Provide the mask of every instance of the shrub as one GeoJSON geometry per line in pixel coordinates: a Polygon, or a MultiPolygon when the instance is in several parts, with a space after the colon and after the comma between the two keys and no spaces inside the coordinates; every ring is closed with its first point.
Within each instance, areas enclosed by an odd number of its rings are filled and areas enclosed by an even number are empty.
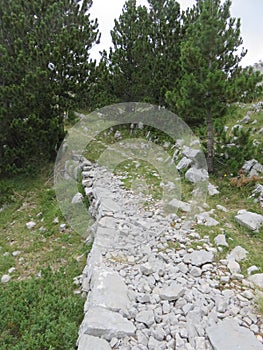
{"type": "Polygon", "coordinates": [[[42,276],[32,278],[27,280],[10,282],[0,290],[0,350],[6,350],[74,350],[79,326],[83,316],[83,299],[73,294],[73,287],[64,284],[72,284],[72,279],[77,272],[73,260],[67,270],[62,269],[54,273],[48,268],[42,271],[42,276]],[[72,275],[72,278],[65,278],[66,274],[72,275]]]}

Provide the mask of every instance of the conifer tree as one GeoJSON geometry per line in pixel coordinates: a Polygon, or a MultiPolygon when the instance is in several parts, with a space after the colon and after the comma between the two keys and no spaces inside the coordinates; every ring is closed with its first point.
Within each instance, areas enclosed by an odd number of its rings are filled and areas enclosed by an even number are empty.
{"type": "Polygon", "coordinates": [[[257,89],[257,85],[261,78],[259,74],[254,72],[252,68],[242,69],[240,62],[247,52],[243,49],[238,55],[238,50],[242,43],[242,39],[240,36],[240,19],[232,18],[230,14],[231,0],[226,0],[222,5],[220,0],[198,0],[192,9],[186,12],[184,23],[184,37],[181,44],[181,56],[180,60],[181,70],[181,77],[178,83],[177,89],[167,93],[166,100],[170,106],[184,119],[188,122],[194,124],[199,124],[206,123],[207,129],[207,159],[209,172],[214,172],[214,147],[213,120],[223,115],[229,103],[255,97],[257,89]]]}
{"type": "Polygon", "coordinates": [[[114,95],[121,101],[142,101],[149,95],[148,91],[150,76],[149,56],[150,52],[150,44],[148,39],[149,29],[149,19],[146,6],[136,6],[136,0],[128,0],[126,1],[119,19],[115,19],[115,24],[111,33],[113,46],[110,50],[108,60],[109,69],[111,77],[111,84],[114,95]]]}
{"type": "Polygon", "coordinates": [[[110,50],[108,61],[108,65],[111,77],[112,85],[112,90],[117,97],[122,101],[146,101],[151,103],[164,105],[165,101],[165,92],[175,87],[175,83],[179,73],[179,59],[180,55],[179,46],[181,36],[180,31],[180,5],[174,0],[149,0],[149,10],[144,6],[136,6],[136,0],[127,0],[125,4],[121,15],[118,20],[115,20],[115,25],[111,33],[112,37],[113,46],[110,50]]]}
{"type": "Polygon", "coordinates": [[[89,76],[94,68],[94,63],[89,61],[89,50],[99,39],[99,34],[97,28],[97,21],[90,21],[89,10],[92,4],[92,0],[76,1],[78,0],[43,1],[15,0],[17,1],[2,0],[0,8],[0,119],[0,172],[16,171],[34,162],[42,161],[46,158],[54,157],[56,150],[64,136],[64,112],[68,111],[79,96],[79,92],[89,83],[89,76]]]}
{"type": "Polygon", "coordinates": [[[178,2],[174,0],[148,0],[150,9],[149,13],[150,21],[150,33],[151,51],[152,53],[150,58],[151,70],[152,73],[150,82],[151,88],[151,92],[154,104],[165,105],[165,95],[166,91],[176,88],[176,83],[180,75],[179,58],[180,60],[180,42],[182,38],[181,31],[181,17],[180,6],[178,2]]]}

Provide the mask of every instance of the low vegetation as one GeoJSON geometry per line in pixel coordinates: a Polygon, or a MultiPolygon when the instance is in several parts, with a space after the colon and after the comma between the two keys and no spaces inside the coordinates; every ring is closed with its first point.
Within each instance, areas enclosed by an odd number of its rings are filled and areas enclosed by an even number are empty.
{"type": "MultiPolygon", "coordinates": [[[[83,316],[83,306],[84,300],[78,287],[73,282],[74,277],[81,274],[89,249],[78,234],[68,227],[60,231],[60,224],[64,223],[64,219],[57,204],[53,185],[52,164],[37,175],[30,177],[19,177],[1,180],[0,247],[0,275],[2,276],[10,271],[11,280],[7,283],[2,283],[0,291],[0,349],[49,349],[74,349],[79,326],[83,316]],[[25,224],[32,220],[37,224],[29,230],[25,224]]],[[[218,257],[223,259],[234,246],[240,245],[249,251],[248,259],[241,264],[242,272],[246,275],[246,268],[252,265],[259,266],[259,271],[263,271],[263,228],[257,232],[252,232],[236,223],[234,217],[239,209],[246,209],[260,214],[261,208],[250,196],[254,187],[254,180],[262,184],[262,179],[247,180],[244,175],[236,173],[236,162],[232,168],[229,160],[222,172],[218,166],[218,173],[209,179],[218,189],[221,194],[207,198],[207,203],[210,209],[215,209],[213,216],[221,223],[213,228],[195,224],[196,231],[202,236],[209,235],[211,242],[217,234],[224,233],[229,244],[229,248],[224,248],[218,257]],[[216,208],[217,204],[223,205],[228,210],[224,212],[216,208]]],[[[145,185],[142,190],[146,196],[151,196],[153,201],[160,200],[162,191],[160,177],[150,163],[133,160],[121,163],[114,171],[122,178],[125,187],[134,189],[134,182],[145,185]]],[[[108,135],[102,137],[87,148],[87,156],[94,161],[107,145],[115,143],[114,130],[108,135]]],[[[229,130],[251,110],[251,106],[238,107],[236,119],[232,119],[229,130]]],[[[191,184],[181,178],[182,193],[182,201],[190,200],[191,184]]],[[[258,132],[262,124],[262,111],[250,115],[257,120],[256,127],[258,132]]],[[[133,137],[141,137],[145,136],[141,130],[136,130],[133,137]]],[[[124,127],[121,131],[123,138],[131,136],[124,127]]],[[[161,144],[169,141],[161,134],[158,139],[161,144]]],[[[257,132],[249,133],[252,143],[256,138],[257,132]]],[[[262,310],[262,302],[259,298],[258,305],[259,311],[262,310]]],[[[244,125],[244,129],[248,129],[250,125],[244,125]]],[[[166,151],[172,154],[172,148],[166,151]]],[[[242,161],[240,157],[238,167],[242,161]]],[[[262,158],[257,159],[262,162],[262,158]]]]}
{"type": "Polygon", "coordinates": [[[7,283],[2,283],[0,287],[0,349],[29,350],[43,349],[54,350],[62,349],[73,350],[77,339],[78,329],[83,316],[83,308],[84,300],[81,296],[79,288],[73,283],[73,279],[82,273],[89,247],[82,241],[80,236],[69,227],[61,232],[60,225],[64,220],[57,205],[55,194],[52,188],[51,168],[45,170],[39,175],[32,178],[20,177],[13,179],[7,179],[1,182],[1,189],[4,189],[5,203],[5,208],[0,214],[0,277],[12,269],[10,274],[11,280],[7,283]],[[25,224],[31,220],[37,224],[34,228],[28,229],[25,224]]]}

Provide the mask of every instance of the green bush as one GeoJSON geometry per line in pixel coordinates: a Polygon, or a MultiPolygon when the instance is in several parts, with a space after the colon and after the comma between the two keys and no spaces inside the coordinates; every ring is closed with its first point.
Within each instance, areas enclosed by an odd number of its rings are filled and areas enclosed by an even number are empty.
{"type": "Polygon", "coordinates": [[[83,304],[84,300],[79,296],[74,295],[73,290],[72,278],[79,273],[74,266],[75,264],[73,260],[66,270],[62,269],[54,274],[50,268],[43,270],[41,276],[18,282],[19,281],[10,282],[1,288],[0,293],[0,350],[74,350],[79,326],[83,316],[83,304]]]}
{"type": "Polygon", "coordinates": [[[262,147],[263,143],[254,143],[251,129],[244,129],[237,127],[233,129],[229,132],[224,128],[223,124],[218,124],[215,129],[216,133],[215,142],[215,162],[217,166],[217,170],[220,174],[220,172],[229,173],[234,175],[238,175],[239,170],[241,169],[245,161],[255,158],[260,162],[262,157],[262,147]]]}
{"type": "Polygon", "coordinates": [[[13,190],[12,190],[11,186],[9,186],[6,182],[2,180],[2,182],[0,179],[0,207],[4,205],[5,204],[9,203],[12,199],[13,190]]]}

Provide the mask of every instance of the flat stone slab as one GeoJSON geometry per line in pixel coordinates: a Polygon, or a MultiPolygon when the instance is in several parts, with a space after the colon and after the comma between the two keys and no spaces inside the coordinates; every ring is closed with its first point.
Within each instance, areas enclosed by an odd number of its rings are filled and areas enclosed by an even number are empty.
{"type": "Polygon", "coordinates": [[[96,230],[94,242],[97,245],[103,247],[113,247],[116,243],[118,241],[118,237],[119,233],[115,228],[109,228],[98,226],[97,230],[96,230]]]}
{"type": "Polygon", "coordinates": [[[193,264],[191,265],[197,266],[201,266],[207,263],[212,263],[214,259],[214,256],[212,252],[210,251],[203,250],[199,250],[199,251],[196,250],[191,253],[186,254],[183,259],[184,263],[193,264]]]}
{"type": "Polygon", "coordinates": [[[82,328],[85,334],[92,335],[98,337],[102,337],[105,339],[110,341],[113,337],[122,338],[128,336],[135,336],[136,329],[132,322],[126,319],[118,313],[99,307],[91,307],[87,312],[84,319],[83,323],[82,328]]]}
{"type": "Polygon", "coordinates": [[[118,220],[112,217],[105,216],[101,218],[98,222],[98,226],[104,228],[108,228],[112,229],[116,228],[117,224],[118,224],[118,220]]]}
{"type": "Polygon", "coordinates": [[[97,199],[102,200],[102,199],[107,198],[111,198],[112,194],[110,190],[106,188],[94,185],[93,188],[93,194],[96,200],[97,199]]]}
{"type": "Polygon", "coordinates": [[[249,276],[248,280],[253,283],[257,286],[261,288],[263,288],[263,273],[259,273],[257,274],[256,274],[249,276]]]}
{"type": "Polygon", "coordinates": [[[170,286],[166,287],[163,288],[159,290],[159,295],[162,300],[174,301],[178,299],[182,296],[183,296],[185,292],[185,287],[184,289],[181,285],[174,283],[173,282],[170,286]]]}
{"type": "Polygon", "coordinates": [[[109,344],[106,340],[96,337],[85,334],[84,334],[80,336],[78,344],[78,350],[111,350],[111,348],[109,344]]]}
{"type": "Polygon", "coordinates": [[[248,251],[244,249],[244,248],[240,246],[237,246],[231,250],[230,254],[227,255],[227,260],[234,260],[238,262],[242,261],[246,259],[248,254],[248,251]]]}
{"type": "Polygon", "coordinates": [[[117,202],[110,198],[103,198],[103,201],[102,199],[101,204],[99,209],[99,213],[101,216],[105,214],[103,213],[113,212],[111,213],[121,212],[121,208],[118,204],[117,202]]]}
{"type": "Polygon", "coordinates": [[[180,209],[185,212],[190,212],[191,208],[191,205],[189,203],[185,202],[175,199],[171,200],[168,204],[173,207],[180,209]]]}
{"type": "Polygon", "coordinates": [[[213,218],[211,217],[209,212],[205,212],[195,215],[195,217],[197,224],[199,224],[207,226],[215,226],[219,224],[219,222],[213,218]]]}
{"type": "Polygon", "coordinates": [[[98,306],[106,308],[113,311],[118,311],[126,309],[129,306],[128,289],[121,276],[117,272],[107,268],[95,269],[92,277],[91,286],[91,290],[89,298],[89,301],[92,306],[98,306]]]}
{"type": "Polygon", "coordinates": [[[102,262],[102,258],[101,249],[98,245],[94,244],[93,244],[91,252],[90,252],[88,257],[86,266],[83,272],[83,274],[87,277],[88,283],[91,279],[93,274],[93,272],[96,266],[100,266],[102,262]]]}
{"type": "Polygon", "coordinates": [[[137,322],[143,323],[149,327],[150,326],[154,323],[155,320],[153,311],[151,310],[146,310],[138,313],[137,314],[135,318],[137,322]]]}
{"type": "Polygon", "coordinates": [[[244,210],[240,210],[236,216],[235,215],[235,220],[241,225],[246,227],[250,230],[254,231],[258,231],[258,230],[263,224],[263,215],[259,214],[258,214],[244,210]]]}
{"type": "Polygon", "coordinates": [[[207,334],[212,345],[214,350],[262,350],[263,346],[257,339],[253,333],[248,329],[244,327],[239,326],[238,322],[233,319],[225,319],[225,320],[213,326],[206,329],[207,334]]]}

